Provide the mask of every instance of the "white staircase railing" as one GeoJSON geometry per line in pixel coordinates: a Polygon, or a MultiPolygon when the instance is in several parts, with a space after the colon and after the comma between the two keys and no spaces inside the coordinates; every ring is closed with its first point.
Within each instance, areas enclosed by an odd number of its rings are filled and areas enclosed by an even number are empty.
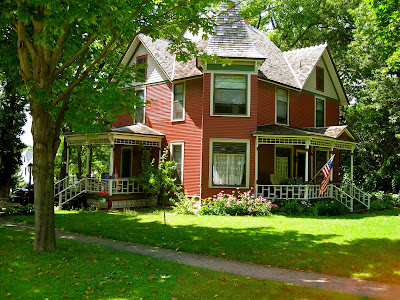
{"type": "Polygon", "coordinates": [[[355,203],[361,203],[366,209],[370,209],[370,200],[371,196],[353,185],[346,185],[338,186],[334,184],[328,184],[327,191],[325,194],[319,195],[319,185],[257,185],[257,195],[260,195],[269,199],[303,200],[314,199],[318,199],[335,198],[345,206],[353,213],[355,203]]]}
{"type": "Polygon", "coordinates": [[[85,185],[86,178],[84,178],[74,183],[70,184],[70,181],[68,177],[67,177],[62,180],[55,183],[54,188],[55,191],[54,196],[57,200],[58,197],[59,207],[60,207],[67,202],[72,200],[82,194],[86,192],[85,185]]]}

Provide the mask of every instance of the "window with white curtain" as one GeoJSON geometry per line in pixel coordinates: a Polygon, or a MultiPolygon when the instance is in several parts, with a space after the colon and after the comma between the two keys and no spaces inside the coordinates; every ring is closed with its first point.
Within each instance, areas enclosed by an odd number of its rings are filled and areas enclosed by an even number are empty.
{"type": "Polygon", "coordinates": [[[134,121],[135,124],[140,123],[144,123],[145,121],[145,94],[144,90],[139,90],[138,89],[137,94],[139,97],[139,101],[138,105],[135,106],[136,109],[134,121]]]}
{"type": "Polygon", "coordinates": [[[180,121],[184,120],[185,115],[184,104],[185,94],[184,83],[180,83],[178,84],[174,84],[173,98],[172,109],[172,121],[180,121]]]}
{"type": "Polygon", "coordinates": [[[183,184],[183,174],[184,154],[184,143],[183,141],[181,142],[171,142],[171,159],[176,162],[175,177],[175,183],[179,185],[183,184]]]}
{"type": "Polygon", "coordinates": [[[214,142],[212,144],[212,184],[215,186],[235,186],[240,187],[246,185],[246,167],[247,143],[236,143],[214,142]]]}

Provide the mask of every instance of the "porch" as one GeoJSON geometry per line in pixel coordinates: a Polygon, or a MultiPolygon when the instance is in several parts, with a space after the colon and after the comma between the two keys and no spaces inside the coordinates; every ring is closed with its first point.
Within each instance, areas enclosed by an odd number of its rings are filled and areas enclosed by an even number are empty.
{"type": "Polygon", "coordinates": [[[143,124],[137,124],[112,129],[108,132],[94,135],[72,134],[66,134],[65,138],[67,142],[67,160],[66,164],[67,176],[61,180],[55,183],[55,190],[54,195],[60,206],[82,195],[85,195],[87,204],[96,206],[102,208],[125,208],[152,205],[152,203],[143,199],[142,192],[137,182],[135,182],[134,177],[140,175],[141,165],[141,156],[144,151],[148,151],[153,159],[158,161],[161,154],[161,146],[164,135],[158,131],[154,130],[143,124]],[[97,145],[107,145],[110,147],[109,154],[109,173],[95,174],[91,173],[90,159],[91,149],[97,145]],[[70,146],[85,146],[87,150],[86,169],[86,176],[82,178],[78,178],[69,174],[70,156],[70,146]]]}
{"type": "Polygon", "coordinates": [[[275,124],[269,124],[258,127],[254,134],[256,147],[255,158],[255,176],[256,180],[255,189],[257,194],[269,199],[298,200],[321,199],[337,199],[352,212],[355,208],[370,209],[370,196],[352,184],[353,180],[353,154],[357,141],[353,133],[345,126],[316,127],[312,128],[298,128],[275,124]],[[350,151],[350,184],[339,184],[339,164],[341,151],[350,151]],[[334,153],[336,155],[330,177],[330,181],[326,193],[320,195],[319,190],[323,177],[320,170],[334,153]]]}

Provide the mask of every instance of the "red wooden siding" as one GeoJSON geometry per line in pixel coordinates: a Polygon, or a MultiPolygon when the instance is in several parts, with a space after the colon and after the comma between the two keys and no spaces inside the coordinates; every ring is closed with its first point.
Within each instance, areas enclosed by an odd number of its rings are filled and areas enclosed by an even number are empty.
{"type": "Polygon", "coordinates": [[[258,119],[257,124],[260,125],[275,123],[275,85],[261,81],[258,81],[258,100],[257,115],[258,119]]]}
{"type": "Polygon", "coordinates": [[[252,137],[251,132],[256,130],[257,126],[257,102],[258,98],[257,93],[257,87],[258,81],[256,75],[251,75],[251,102],[250,117],[232,117],[210,116],[210,86],[211,74],[204,74],[203,95],[204,95],[203,106],[203,141],[202,164],[202,198],[209,197],[221,191],[221,188],[209,188],[209,147],[210,139],[215,138],[242,139],[250,140],[250,166],[249,183],[250,187],[254,187],[255,157],[255,139],[252,137]]]}
{"type": "Polygon", "coordinates": [[[201,159],[202,148],[201,144],[202,128],[202,85],[203,79],[186,80],[185,111],[185,121],[171,122],[171,110],[172,84],[168,83],[146,87],[146,98],[152,102],[146,106],[146,125],[147,125],[165,134],[166,145],[173,141],[184,141],[184,175],[183,186],[187,191],[188,195],[200,195],[201,159]]]}
{"type": "Polygon", "coordinates": [[[258,150],[258,184],[271,184],[270,178],[270,174],[274,174],[274,145],[259,145],[258,150]]]}
{"type": "Polygon", "coordinates": [[[114,127],[118,127],[125,126],[133,125],[133,118],[129,115],[115,115],[117,119],[112,122],[112,126],[114,127]]]}
{"type": "Polygon", "coordinates": [[[332,126],[339,125],[339,102],[327,99],[326,102],[326,126],[332,126]]]}
{"type": "Polygon", "coordinates": [[[289,125],[296,127],[313,127],[315,124],[314,120],[315,100],[315,96],[307,93],[290,90],[289,95],[290,93],[289,108],[289,125]]]}

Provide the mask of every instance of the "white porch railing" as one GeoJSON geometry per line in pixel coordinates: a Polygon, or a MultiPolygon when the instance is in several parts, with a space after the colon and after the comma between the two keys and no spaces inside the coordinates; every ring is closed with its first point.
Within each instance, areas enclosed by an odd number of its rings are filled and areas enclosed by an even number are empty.
{"type": "Polygon", "coordinates": [[[257,185],[257,195],[260,195],[268,199],[278,199],[297,200],[320,199],[334,198],[338,200],[352,212],[354,208],[354,202],[359,202],[368,209],[370,208],[370,195],[364,192],[352,185],[337,186],[333,184],[329,184],[327,188],[327,193],[320,195],[318,194],[320,186],[318,185],[257,185]]]}
{"type": "Polygon", "coordinates": [[[84,178],[74,183],[72,179],[67,177],[59,181],[54,184],[54,196],[58,201],[60,206],[65,203],[71,200],[84,193],[94,193],[105,192],[109,195],[120,195],[127,194],[140,193],[141,190],[138,184],[134,180],[129,178],[109,179],[84,178]]]}

